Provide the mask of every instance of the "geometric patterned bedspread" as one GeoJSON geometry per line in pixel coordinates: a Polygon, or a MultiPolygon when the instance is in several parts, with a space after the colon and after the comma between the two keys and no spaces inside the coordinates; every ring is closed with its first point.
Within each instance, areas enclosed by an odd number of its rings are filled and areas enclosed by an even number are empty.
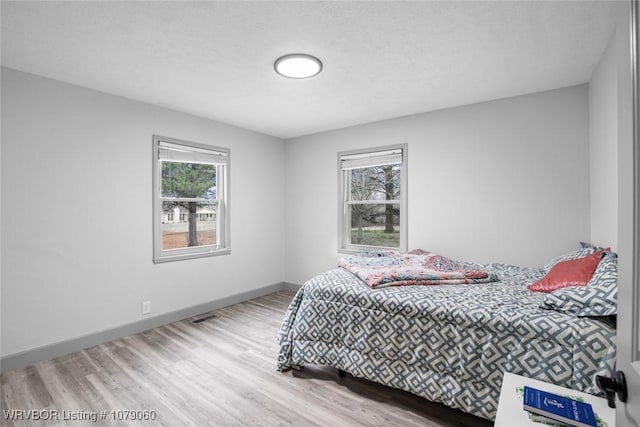
{"type": "Polygon", "coordinates": [[[615,326],[609,318],[583,318],[538,308],[544,294],[527,291],[526,286],[545,275],[542,270],[499,264],[484,265],[497,273],[501,281],[488,284],[409,286],[373,289],[344,269],[338,268],[313,277],[297,292],[286,313],[279,334],[278,371],[302,367],[306,364],[329,365],[363,378],[406,391],[491,420],[495,417],[503,373],[511,372],[598,395],[595,375],[610,375],[615,365],[615,326]]]}

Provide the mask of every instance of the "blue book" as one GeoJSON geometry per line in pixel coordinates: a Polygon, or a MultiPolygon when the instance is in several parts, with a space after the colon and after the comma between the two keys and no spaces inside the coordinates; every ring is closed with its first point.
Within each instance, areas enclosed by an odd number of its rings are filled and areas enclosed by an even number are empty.
{"type": "Polygon", "coordinates": [[[525,386],[524,389],[524,409],[536,414],[542,415],[551,419],[563,422],[572,426],[581,427],[597,427],[595,415],[590,404],[566,397],[525,386]]]}

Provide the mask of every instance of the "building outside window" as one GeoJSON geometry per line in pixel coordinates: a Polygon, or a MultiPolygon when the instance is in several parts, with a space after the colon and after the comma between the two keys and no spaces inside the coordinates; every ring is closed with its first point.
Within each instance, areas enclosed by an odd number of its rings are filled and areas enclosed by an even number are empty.
{"type": "Polygon", "coordinates": [[[229,239],[229,207],[228,174],[230,153],[228,149],[158,136],[154,136],[153,144],[154,156],[153,202],[154,228],[154,263],[225,254],[230,252],[229,239]]]}
{"type": "Polygon", "coordinates": [[[406,168],[407,144],[402,145],[338,153],[340,193],[339,208],[339,252],[351,252],[385,249],[406,250],[407,246],[406,201],[406,168]]]}

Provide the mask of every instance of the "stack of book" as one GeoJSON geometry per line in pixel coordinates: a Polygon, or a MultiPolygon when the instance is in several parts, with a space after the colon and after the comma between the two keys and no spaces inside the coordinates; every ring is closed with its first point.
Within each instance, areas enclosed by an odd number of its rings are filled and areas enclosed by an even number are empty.
{"type": "Polygon", "coordinates": [[[566,397],[525,386],[523,400],[525,410],[537,415],[535,420],[541,422],[545,423],[547,420],[556,425],[563,425],[579,427],[597,427],[596,417],[590,404],[566,397]]]}

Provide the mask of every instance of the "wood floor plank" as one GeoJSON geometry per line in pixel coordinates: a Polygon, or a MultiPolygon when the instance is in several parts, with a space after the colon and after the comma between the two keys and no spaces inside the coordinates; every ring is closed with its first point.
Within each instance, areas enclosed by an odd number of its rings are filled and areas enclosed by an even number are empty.
{"type": "Polygon", "coordinates": [[[2,374],[0,402],[3,412],[2,426],[44,425],[51,426],[110,425],[117,426],[263,426],[268,427],[301,426],[420,426],[441,427],[458,426],[483,427],[493,425],[487,421],[401,391],[350,376],[339,378],[335,369],[322,366],[311,366],[282,373],[275,370],[278,348],[277,336],[281,322],[294,293],[289,291],[281,291],[198,316],[216,315],[202,323],[193,323],[188,319],[99,345],[66,356],[2,374]],[[74,420],[52,420],[48,423],[8,420],[6,414],[11,411],[44,410],[70,414],[84,411],[97,414],[97,422],[85,423],[74,420]],[[122,410],[155,411],[155,420],[124,420],[122,410]]]}

